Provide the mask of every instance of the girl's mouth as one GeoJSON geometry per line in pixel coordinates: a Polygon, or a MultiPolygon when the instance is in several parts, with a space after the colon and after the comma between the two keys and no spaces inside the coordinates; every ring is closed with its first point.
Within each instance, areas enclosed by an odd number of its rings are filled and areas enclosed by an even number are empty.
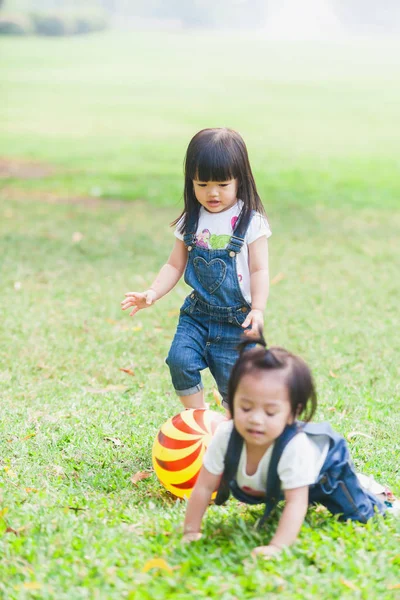
{"type": "Polygon", "coordinates": [[[264,435],[264,432],[260,430],[250,429],[247,430],[247,431],[250,435],[258,437],[264,435]]]}

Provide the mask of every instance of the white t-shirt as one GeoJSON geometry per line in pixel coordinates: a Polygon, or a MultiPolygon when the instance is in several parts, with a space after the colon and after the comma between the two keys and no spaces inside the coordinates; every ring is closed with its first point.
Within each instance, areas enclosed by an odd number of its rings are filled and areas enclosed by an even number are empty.
{"type": "MultiPolygon", "coordinates": [[[[240,214],[243,204],[244,203],[240,200],[228,210],[218,213],[210,213],[202,205],[200,209],[197,231],[196,234],[196,245],[203,248],[210,249],[224,249],[228,244],[240,214]]],[[[256,212],[253,216],[249,225],[241,251],[237,256],[236,261],[238,278],[243,296],[248,303],[251,304],[250,281],[250,277],[248,255],[248,245],[255,241],[260,237],[264,235],[268,238],[272,235],[267,219],[262,215],[256,212]]],[[[178,230],[183,218],[178,222],[174,233],[177,238],[183,241],[183,235],[178,230]]]]}
{"type": "MultiPolygon", "coordinates": [[[[318,436],[308,436],[305,432],[300,432],[287,444],[279,461],[277,469],[282,489],[287,490],[314,484],[326,457],[329,447],[329,437],[324,435],[318,436]]],[[[247,456],[246,451],[246,446],[244,442],[239,464],[236,479],[238,486],[244,491],[263,492],[265,495],[268,471],[274,444],[269,447],[261,459],[256,472],[252,476],[246,473],[247,456]]],[[[219,425],[204,455],[203,464],[208,471],[214,475],[221,475],[224,470],[224,460],[229,440],[233,427],[233,421],[229,420],[219,425]]]]}

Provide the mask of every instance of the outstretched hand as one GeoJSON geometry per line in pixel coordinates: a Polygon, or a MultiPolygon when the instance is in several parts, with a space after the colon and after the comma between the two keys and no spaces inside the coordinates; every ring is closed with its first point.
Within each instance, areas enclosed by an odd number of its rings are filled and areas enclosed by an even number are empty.
{"type": "Polygon", "coordinates": [[[263,558],[267,559],[278,554],[283,550],[279,547],[272,544],[270,544],[266,546],[259,546],[253,549],[251,553],[252,557],[255,558],[260,555],[263,558]]]}
{"type": "Polygon", "coordinates": [[[121,307],[123,311],[133,306],[132,310],[129,314],[129,316],[134,316],[140,309],[148,308],[155,302],[157,297],[156,293],[153,289],[149,289],[144,292],[129,292],[125,294],[125,299],[121,303],[121,307]]]}
{"type": "Polygon", "coordinates": [[[244,334],[249,337],[258,337],[260,332],[263,328],[264,322],[263,311],[256,309],[252,309],[247,316],[245,320],[242,325],[245,330],[244,334]],[[249,329],[245,329],[249,327],[249,329]]]}

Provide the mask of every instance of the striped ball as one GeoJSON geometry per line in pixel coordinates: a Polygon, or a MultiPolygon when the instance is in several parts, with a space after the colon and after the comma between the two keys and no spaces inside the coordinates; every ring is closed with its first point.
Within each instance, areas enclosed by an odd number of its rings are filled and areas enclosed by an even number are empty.
{"type": "Polygon", "coordinates": [[[201,467],[204,453],[218,424],[225,420],[224,415],[207,409],[188,409],[166,421],[158,433],[154,441],[152,455],[154,469],[159,480],[169,492],[180,498],[189,497],[196,481],[201,467]]]}

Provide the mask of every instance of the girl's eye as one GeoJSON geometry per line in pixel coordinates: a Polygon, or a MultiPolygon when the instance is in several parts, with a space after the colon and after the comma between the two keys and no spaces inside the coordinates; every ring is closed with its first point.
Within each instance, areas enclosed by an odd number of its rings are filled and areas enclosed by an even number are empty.
{"type": "Polygon", "coordinates": [[[220,187],[226,187],[230,184],[226,183],[222,183],[224,184],[219,184],[220,187]]]}
{"type": "Polygon", "coordinates": [[[242,407],[242,411],[246,413],[250,411],[250,408],[246,408],[242,407]]]}
{"type": "Polygon", "coordinates": [[[204,183],[198,183],[197,185],[200,187],[206,187],[206,184],[204,183]]]}
{"type": "Polygon", "coordinates": [[[266,412],[266,415],[270,417],[272,417],[276,414],[274,413],[266,412]]]}

